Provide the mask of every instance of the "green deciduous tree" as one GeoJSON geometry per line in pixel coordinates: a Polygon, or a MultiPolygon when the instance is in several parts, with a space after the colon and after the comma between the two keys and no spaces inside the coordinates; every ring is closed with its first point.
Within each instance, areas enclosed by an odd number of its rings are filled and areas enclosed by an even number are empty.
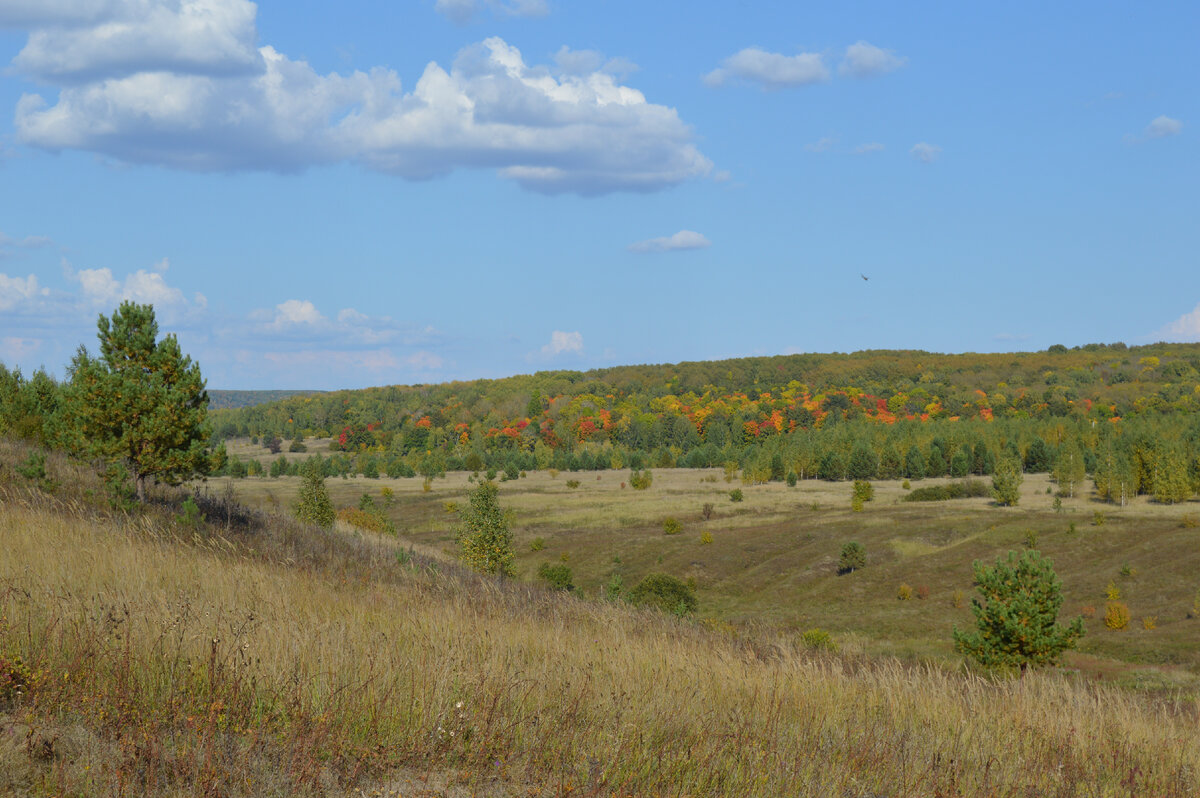
{"type": "Polygon", "coordinates": [[[332,528],[336,515],[335,510],[324,483],[324,472],[318,459],[310,459],[301,466],[302,483],[299,492],[299,502],[294,512],[301,521],[328,529],[332,528]]]}
{"type": "Polygon", "coordinates": [[[1086,472],[1083,454],[1078,445],[1073,440],[1069,440],[1060,447],[1053,471],[1053,475],[1061,493],[1073,498],[1075,490],[1084,480],[1086,472]]]}
{"type": "Polygon", "coordinates": [[[484,573],[513,576],[515,553],[508,522],[498,503],[498,489],[495,483],[488,481],[480,484],[468,493],[468,504],[462,511],[462,525],[458,531],[458,538],[462,559],[472,568],[484,573]]]}
{"type": "Polygon", "coordinates": [[[59,439],[69,448],[86,455],[126,464],[134,479],[138,499],[144,502],[147,479],[174,485],[197,474],[208,473],[211,464],[208,446],[210,432],[206,418],[208,398],[199,366],[182,353],[174,334],[158,340],[158,326],[152,306],[125,302],[109,317],[99,316],[100,358],[93,358],[82,346],[70,366],[70,382],[65,386],[58,424],[59,439]]]}
{"type": "Polygon", "coordinates": [[[1012,552],[989,567],[977,560],[974,564],[975,582],[981,597],[972,600],[972,611],[977,622],[974,632],[960,632],[956,626],[953,631],[956,650],[987,667],[1019,667],[1023,672],[1028,666],[1057,665],[1063,651],[1072,648],[1084,634],[1083,617],[1077,617],[1064,627],[1057,624],[1057,615],[1062,603],[1061,585],[1049,561],[1030,548],[1019,554],[1012,552]]]}

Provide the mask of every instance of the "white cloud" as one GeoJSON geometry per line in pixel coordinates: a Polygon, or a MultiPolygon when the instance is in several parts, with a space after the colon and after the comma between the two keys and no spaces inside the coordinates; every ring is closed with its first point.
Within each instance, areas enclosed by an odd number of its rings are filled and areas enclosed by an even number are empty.
{"type": "Polygon", "coordinates": [[[860,155],[883,151],[886,147],[882,143],[876,142],[872,142],[859,145],[853,149],[853,153],[860,155]]]}
{"type": "Polygon", "coordinates": [[[919,142],[912,147],[909,152],[917,160],[926,164],[933,163],[940,155],[942,151],[941,147],[924,142],[919,142]]]}
{"type": "Polygon", "coordinates": [[[12,254],[13,249],[35,249],[51,245],[54,242],[48,236],[32,235],[26,236],[20,239],[14,238],[0,231],[0,259],[12,254]]]}
{"type": "Polygon", "coordinates": [[[811,152],[826,152],[832,149],[836,143],[836,139],[832,137],[823,137],[817,141],[804,145],[804,149],[811,152]]]}
{"type": "Polygon", "coordinates": [[[10,311],[34,298],[45,294],[45,289],[40,289],[36,275],[30,274],[26,278],[12,277],[0,272],[0,310],[10,311]]]}
{"type": "Polygon", "coordinates": [[[631,244],[628,248],[630,252],[645,253],[653,253],[680,250],[698,249],[708,247],[711,243],[705,236],[697,232],[688,230],[682,230],[670,236],[648,239],[631,244]]]}
{"type": "Polygon", "coordinates": [[[281,329],[294,325],[307,324],[305,325],[319,324],[325,321],[325,317],[319,312],[311,301],[291,299],[276,305],[276,312],[271,325],[276,329],[281,329]]]}
{"type": "Polygon", "coordinates": [[[710,86],[720,86],[732,78],[755,82],[769,89],[801,86],[829,81],[830,74],[819,53],[802,53],[792,56],[769,52],[756,47],[748,47],[723,60],[721,66],[706,75],[703,81],[710,86]]]}
{"type": "Polygon", "coordinates": [[[152,304],[158,307],[185,304],[184,296],[179,289],[169,286],[161,273],[139,270],[126,276],[123,281],[118,281],[109,268],[83,269],[72,273],[73,278],[80,283],[83,301],[90,306],[114,307],[123,301],[131,301],[142,304],[152,304]]]}
{"type": "Polygon", "coordinates": [[[169,258],[165,257],[151,266],[156,272],[163,273],[167,272],[170,267],[170,263],[169,258]]]}
{"type": "MultiPolygon", "coordinates": [[[[45,150],[85,150],[134,164],[153,164],[194,171],[265,170],[291,173],[316,165],[347,161],[406,179],[427,179],[462,168],[492,169],[534,191],[597,194],[620,190],[653,191],[708,173],[712,164],[696,149],[693,133],[673,108],[648,102],[643,94],[617,80],[634,66],[617,58],[596,66],[597,53],[561,50],[559,70],[526,64],[519,50],[494,37],[460,52],[448,70],[431,61],[408,92],[395,72],[384,68],[324,75],[268,46],[256,48],[255,6],[247,0],[112,0],[98,10],[86,3],[54,0],[39,14],[37,4],[9,2],[0,11],[0,23],[30,26],[29,40],[13,64],[18,71],[58,86],[57,98],[27,93],[17,102],[15,124],[20,141],[45,150]]],[[[545,2],[488,2],[493,10],[518,15],[545,13],[545,2]]]]}
{"type": "Polygon", "coordinates": [[[13,336],[6,336],[0,339],[0,354],[3,354],[5,359],[11,362],[25,358],[39,350],[43,343],[42,339],[13,336]]]}
{"type": "Polygon", "coordinates": [[[862,78],[885,74],[900,68],[907,62],[906,58],[897,56],[891,51],[885,50],[861,40],[846,49],[843,60],[839,66],[839,74],[847,77],[862,78]]]}
{"type": "Polygon", "coordinates": [[[17,69],[44,81],[72,83],[125,76],[141,72],[167,71],[179,74],[233,75],[263,72],[263,60],[256,47],[255,4],[246,0],[172,0],[166,3],[149,0],[127,0],[109,3],[109,13],[98,18],[82,13],[68,21],[76,24],[54,24],[55,15],[62,19],[62,9],[45,20],[30,33],[27,43],[12,62],[17,69]]]}
{"type": "Polygon", "coordinates": [[[1161,340],[1179,342],[1195,342],[1200,341],[1200,303],[1196,308],[1163,327],[1156,335],[1161,340]]]}
{"type": "Polygon", "coordinates": [[[541,348],[542,354],[551,357],[569,353],[582,354],[583,350],[583,338],[581,332],[566,332],[556,330],[552,332],[550,342],[541,348]]]}
{"type": "Polygon", "coordinates": [[[437,0],[435,10],[444,15],[456,24],[462,25],[471,22],[476,15],[486,8],[500,14],[518,17],[538,17],[547,15],[549,10],[546,0],[437,0]]]}
{"type": "Polygon", "coordinates": [[[1145,129],[1144,134],[1146,138],[1161,138],[1168,137],[1180,134],[1183,129],[1183,123],[1179,120],[1164,115],[1160,115],[1150,122],[1145,129]]]}

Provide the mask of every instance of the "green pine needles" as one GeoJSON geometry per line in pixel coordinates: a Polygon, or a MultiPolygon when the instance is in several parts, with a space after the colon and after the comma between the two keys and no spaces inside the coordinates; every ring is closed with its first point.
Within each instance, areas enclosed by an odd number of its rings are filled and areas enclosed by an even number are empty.
{"type": "Polygon", "coordinates": [[[488,481],[480,484],[468,493],[468,506],[461,511],[462,525],[457,534],[463,561],[470,567],[480,572],[513,577],[515,552],[508,521],[498,503],[498,489],[495,483],[488,481]]]}
{"type": "Polygon", "coordinates": [[[324,484],[324,477],[320,463],[312,459],[304,463],[301,469],[302,482],[299,492],[299,502],[294,512],[299,520],[327,529],[332,528],[336,517],[336,511],[324,484]]]}
{"type": "Polygon", "coordinates": [[[1085,632],[1082,615],[1063,627],[1057,624],[1057,615],[1062,603],[1061,585],[1049,560],[1030,548],[1018,554],[1010,551],[1006,559],[1000,557],[991,568],[978,561],[974,563],[975,582],[981,597],[972,600],[972,611],[976,620],[976,631],[968,633],[953,629],[956,650],[988,668],[1019,667],[1022,672],[1029,666],[1057,665],[1063,652],[1074,647],[1085,632]]]}
{"type": "Polygon", "coordinates": [[[61,440],[69,449],[88,456],[126,464],[134,479],[138,501],[145,501],[147,479],[175,485],[196,475],[208,473],[213,464],[208,446],[211,431],[206,420],[208,397],[198,364],[182,353],[174,334],[158,340],[159,329],[152,306],[123,302],[110,318],[99,316],[100,358],[94,358],[82,346],[70,366],[70,380],[63,393],[61,440]]]}

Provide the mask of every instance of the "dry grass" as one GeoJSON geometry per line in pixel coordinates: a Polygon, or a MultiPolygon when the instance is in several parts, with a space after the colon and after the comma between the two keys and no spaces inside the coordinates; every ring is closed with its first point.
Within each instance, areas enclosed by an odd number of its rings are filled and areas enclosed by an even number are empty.
{"type": "MultiPolygon", "coordinates": [[[[805,481],[790,489],[780,483],[751,486],[724,483],[720,471],[656,469],[650,490],[620,489],[629,472],[579,472],[580,488],[566,487],[567,474],[530,473],[528,478],[499,484],[502,504],[513,512],[518,574],[531,582],[539,564],[566,556],[580,590],[595,597],[615,573],[630,587],[651,571],[664,571],[696,583],[703,618],[736,622],[767,622],[794,633],[818,626],[830,630],[845,648],[918,660],[959,661],[951,646],[951,627],[973,622],[968,608],[953,606],[956,590],[972,596],[972,561],[989,560],[1025,545],[1028,531],[1035,531],[1039,548],[1052,559],[1064,586],[1066,614],[1103,600],[1106,583],[1117,578],[1135,615],[1158,617],[1156,629],[1109,630],[1099,619],[1091,620],[1080,650],[1089,657],[1068,659],[1068,665],[1092,676],[1196,690],[1200,685],[1200,649],[1195,644],[1198,620],[1187,617],[1200,584],[1200,552],[1194,531],[1181,521],[1194,512],[1195,503],[1159,506],[1142,496],[1125,508],[1099,504],[1089,494],[1063,500],[1063,511],[1055,513],[1046,475],[1026,475],[1020,506],[1000,509],[983,497],[930,503],[903,503],[900,482],[875,482],[875,497],[860,514],[851,511],[851,484],[805,481]],[[836,573],[840,546],[852,539],[866,546],[869,566],[844,577],[836,573]],[[895,602],[896,584],[929,585],[929,602],[895,602]],[[682,534],[665,536],[661,525],[666,517],[680,519],[682,534]],[[745,502],[730,503],[727,492],[735,485],[744,491],[745,502]],[[1126,561],[1139,572],[1130,580],[1118,576],[1126,561]],[[1090,525],[1096,507],[1108,518],[1101,528],[1090,525]],[[545,549],[532,553],[529,542],[542,537],[545,549]],[[711,520],[702,519],[706,502],[715,508],[711,520]],[[701,544],[705,531],[713,543],[701,544]]],[[[415,544],[431,555],[452,558],[455,516],[444,511],[446,501],[461,501],[470,485],[464,473],[453,473],[423,493],[420,479],[331,479],[326,482],[337,506],[355,506],[364,490],[377,498],[383,485],[394,489],[396,500],[389,512],[405,545],[415,544]]],[[[298,479],[235,480],[237,496],[253,506],[287,508],[293,503],[298,479]]]]}
{"type": "Polygon", "coordinates": [[[63,795],[227,795],[340,794],[357,788],[415,796],[435,782],[441,794],[542,795],[950,796],[1053,795],[1194,795],[1200,787],[1200,739],[1194,700],[1161,701],[1048,673],[999,683],[937,667],[813,653],[784,636],[688,622],[472,577],[446,565],[399,566],[384,543],[300,527],[285,519],[246,514],[224,526],[216,505],[205,505],[214,523],[191,529],[172,519],[167,505],[128,517],[97,512],[82,501],[10,486],[1,489],[0,654],[11,671],[18,656],[33,676],[21,696],[7,696],[0,718],[0,793],[63,795]]]}

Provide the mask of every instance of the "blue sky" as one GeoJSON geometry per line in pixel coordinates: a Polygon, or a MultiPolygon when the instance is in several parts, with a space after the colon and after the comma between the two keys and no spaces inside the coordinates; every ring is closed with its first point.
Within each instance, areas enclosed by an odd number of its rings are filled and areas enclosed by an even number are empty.
{"type": "Polygon", "coordinates": [[[214,0],[0,0],[0,212],[0,362],[60,372],[80,342],[95,349],[95,319],[126,298],[154,303],[164,330],[176,332],[215,388],[330,388],[495,377],[537,370],[863,348],[1000,351],[1111,341],[1200,340],[1200,163],[1199,8],[1191,3],[978,4],[621,2],[614,0],[431,0],[404,3],[214,0]]]}

